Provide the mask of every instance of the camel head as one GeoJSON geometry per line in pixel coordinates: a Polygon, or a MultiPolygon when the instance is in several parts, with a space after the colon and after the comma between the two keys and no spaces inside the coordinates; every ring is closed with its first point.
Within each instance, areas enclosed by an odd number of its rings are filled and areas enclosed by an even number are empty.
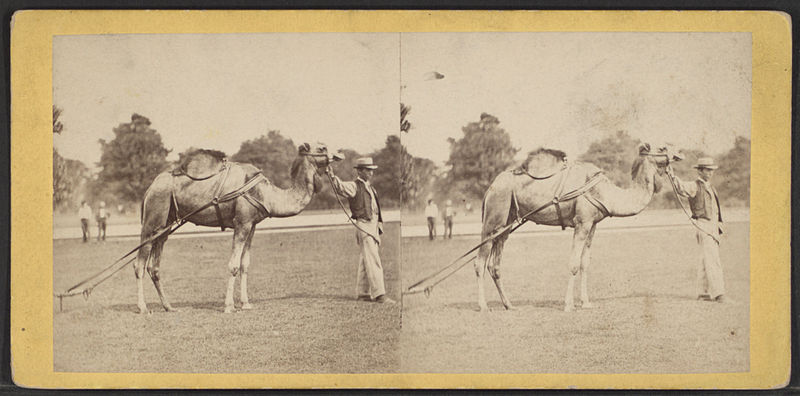
{"type": "Polygon", "coordinates": [[[312,184],[313,182],[313,189],[315,193],[319,192],[322,188],[323,184],[320,177],[324,174],[327,167],[333,162],[341,160],[345,157],[337,153],[330,153],[326,145],[319,142],[315,144],[303,143],[298,148],[298,157],[293,164],[291,172],[293,178],[297,173],[303,164],[308,164],[309,168],[314,170],[312,184]]]}
{"type": "Polygon", "coordinates": [[[654,190],[656,193],[660,191],[661,187],[660,179],[653,177],[656,175],[663,176],[667,167],[673,161],[679,161],[683,158],[679,152],[672,149],[666,145],[661,146],[652,150],[650,143],[641,143],[638,148],[639,156],[634,162],[631,171],[633,179],[639,176],[647,178],[649,180],[652,176],[652,181],[654,184],[654,190]]]}

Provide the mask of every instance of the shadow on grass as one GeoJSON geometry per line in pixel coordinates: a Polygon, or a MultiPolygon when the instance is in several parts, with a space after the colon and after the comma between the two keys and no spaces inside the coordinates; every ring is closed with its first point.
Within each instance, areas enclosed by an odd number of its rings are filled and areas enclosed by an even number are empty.
{"type": "MultiPolygon", "coordinates": [[[[356,302],[355,298],[350,296],[331,294],[296,293],[281,296],[258,299],[251,299],[250,302],[255,305],[257,310],[259,304],[268,304],[276,301],[308,299],[315,300],[342,301],[347,301],[356,302]]],[[[179,310],[192,309],[190,310],[224,311],[224,300],[217,301],[189,302],[182,302],[172,303],[173,307],[179,310]]],[[[108,307],[108,309],[119,312],[126,312],[137,313],[139,312],[137,304],[116,304],[108,307]]],[[[149,311],[154,312],[165,312],[161,304],[156,302],[147,304],[149,311]]],[[[238,301],[236,304],[237,309],[242,306],[238,301]]]]}
{"type": "MultiPolygon", "coordinates": [[[[563,310],[563,301],[557,300],[541,300],[537,301],[531,300],[512,300],[511,302],[513,306],[518,308],[523,307],[541,308],[548,309],[563,310]]],[[[477,302],[459,302],[446,304],[445,307],[458,310],[479,311],[477,302]]],[[[487,304],[491,312],[492,311],[507,311],[500,301],[488,301],[487,304]]]]}

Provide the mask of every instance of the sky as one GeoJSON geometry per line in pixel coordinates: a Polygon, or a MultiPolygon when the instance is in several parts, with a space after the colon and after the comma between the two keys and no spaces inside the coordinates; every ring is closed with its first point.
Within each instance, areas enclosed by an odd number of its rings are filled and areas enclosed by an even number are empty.
{"type": "Polygon", "coordinates": [[[138,113],[149,118],[174,158],[188,147],[214,148],[234,155],[242,142],[276,130],[298,143],[322,141],[333,148],[349,148],[365,153],[382,148],[387,135],[398,133],[400,100],[411,107],[412,130],[402,138],[410,153],[443,164],[449,155],[448,137],[461,138],[461,127],[478,120],[484,111],[497,117],[521,156],[540,145],[563,150],[573,157],[583,152],[590,142],[621,129],[636,138],[657,144],[663,142],[716,154],[729,150],[736,136],[750,137],[751,95],[751,37],[749,33],[482,33],[320,33],[109,35],[57,36],[53,44],[53,70],[54,104],[62,109],[63,133],[54,137],[54,145],[64,157],[81,160],[91,167],[100,159],[99,139],[113,140],[112,129],[138,113]],[[444,75],[444,79],[429,79],[433,71],[444,75]]]}
{"type": "Polygon", "coordinates": [[[81,160],[91,168],[102,156],[98,139],[113,140],[113,128],[130,121],[133,112],[148,117],[174,158],[188,147],[214,148],[233,156],[244,141],[278,130],[297,144],[304,142],[322,142],[333,148],[349,148],[365,153],[382,148],[388,134],[397,134],[399,122],[399,35],[383,33],[329,33],[271,34],[164,34],[56,36],[53,43],[53,102],[64,111],[60,119],[64,126],[62,134],[54,136],[54,145],[64,157],[81,160]]]}
{"type": "Polygon", "coordinates": [[[737,135],[750,138],[751,96],[751,37],[749,33],[405,33],[401,34],[402,101],[412,108],[408,118],[413,127],[403,140],[411,154],[429,158],[442,165],[449,155],[448,137],[461,138],[461,127],[479,120],[482,112],[496,116],[523,157],[530,150],[543,146],[564,150],[573,158],[583,152],[592,141],[619,130],[626,130],[632,137],[657,144],[670,143],[683,148],[699,149],[713,155],[730,150],[737,135]],[[429,79],[431,70],[444,75],[444,79],[429,79]]]}

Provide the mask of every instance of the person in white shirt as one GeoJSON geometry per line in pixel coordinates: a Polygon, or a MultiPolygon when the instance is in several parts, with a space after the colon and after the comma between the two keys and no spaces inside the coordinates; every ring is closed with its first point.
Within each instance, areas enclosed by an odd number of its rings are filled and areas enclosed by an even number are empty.
{"type": "Polygon", "coordinates": [[[96,220],[98,231],[97,240],[100,241],[102,236],[102,241],[105,241],[106,237],[106,226],[107,220],[110,216],[110,212],[107,211],[105,207],[105,202],[101,201],[99,204],[99,208],[97,213],[96,220]]]}
{"type": "Polygon", "coordinates": [[[382,217],[377,193],[370,182],[374,172],[377,167],[370,157],[357,158],[355,166],[358,176],[356,180],[351,182],[343,181],[332,173],[330,166],[325,169],[332,176],[334,192],[349,199],[351,215],[356,225],[356,238],[360,253],[357,275],[357,300],[392,304],[396,302],[385,295],[386,291],[384,283],[384,273],[378,247],[381,242],[381,235],[383,231],[382,217]]]}
{"type": "Polygon", "coordinates": [[[453,219],[455,215],[455,210],[453,207],[451,200],[447,200],[443,216],[444,218],[444,229],[443,238],[452,239],[453,219]]]}
{"type": "Polygon", "coordinates": [[[711,183],[711,178],[718,167],[710,157],[698,158],[698,162],[694,167],[698,172],[698,178],[692,182],[684,182],[672,173],[671,168],[667,167],[667,173],[675,182],[679,194],[689,199],[692,216],[698,227],[696,236],[698,243],[702,250],[702,258],[697,269],[697,290],[698,300],[713,301],[724,303],[732,302],[725,294],[723,271],[719,255],[719,237],[723,233],[722,218],[718,195],[711,183]]]}
{"type": "Polygon", "coordinates": [[[78,213],[80,219],[82,232],[83,236],[83,243],[87,242],[90,236],[89,227],[89,220],[92,215],[92,210],[86,202],[87,201],[82,201],[78,213]]]}
{"type": "Polygon", "coordinates": [[[436,230],[435,225],[436,219],[439,215],[439,211],[437,205],[430,198],[427,205],[425,209],[425,215],[427,219],[427,222],[429,234],[429,240],[434,240],[436,236],[436,230]]]}

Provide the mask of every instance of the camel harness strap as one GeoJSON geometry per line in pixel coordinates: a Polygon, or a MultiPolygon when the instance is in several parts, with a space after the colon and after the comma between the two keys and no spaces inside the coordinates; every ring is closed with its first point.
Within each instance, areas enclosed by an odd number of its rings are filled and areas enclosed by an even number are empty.
{"type": "Polygon", "coordinates": [[[105,268],[91,276],[69,288],[64,293],[54,293],[54,296],[59,298],[60,311],[63,309],[63,298],[82,294],[86,300],[95,287],[106,280],[136,259],[136,257],[132,257],[126,261],[123,261],[146,245],[151,243],[157,239],[171,234],[188,222],[188,218],[214,205],[230,201],[242,196],[262,213],[268,216],[268,212],[263,204],[248,194],[254,188],[260,183],[269,180],[260,172],[243,185],[235,190],[221,196],[215,195],[215,199],[166,225],[157,231],[147,239],[105,268]]]}
{"type": "MultiPolygon", "coordinates": [[[[522,216],[518,216],[513,222],[497,230],[482,240],[475,246],[457,258],[447,265],[441,268],[432,274],[412,284],[402,294],[414,294],[422,292],[429,296],[434,287],[474,260],[475,256],[466,261],[460,261],[477,250],[483,245],[500,237],[508,235],[520,227],[529,220],[531,216],[539,212],[552,205],[574,199],[584,195],[601,181],[605,178],[602,172],[598,172],[587,180],[582,186],[565,194],[559,196],[535,209],[528,212],[522,216]],[[437,277],[439,278],[431,284],[423,288],[421,285],[437,277]],[[442,276],[439,275],[447,271],[451,270],[442,276]]],[[[558,188],[563,190],[563,180],[558,188]]]]}

